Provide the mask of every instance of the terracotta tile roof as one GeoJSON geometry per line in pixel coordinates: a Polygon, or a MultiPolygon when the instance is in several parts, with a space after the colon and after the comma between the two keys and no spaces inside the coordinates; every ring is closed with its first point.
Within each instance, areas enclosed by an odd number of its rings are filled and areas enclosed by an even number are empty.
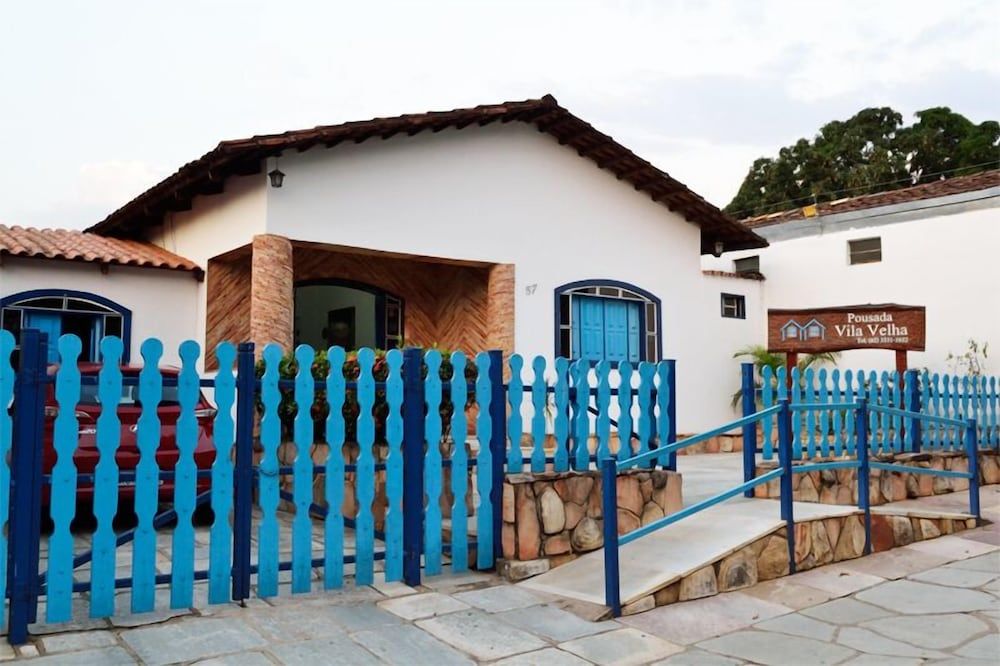
{"type": "Polygon", "coordinates": [[[965,176],[959,176],[900,189],[848,198],[818,204],[814,212],[810,206],[742,219],[741,223],[750,228],[761,227],[814,217],[866,209],[980,190],[1000,186],[1000,168],[965,176]]]}
{"type": "Polygon", "coordinates": [[[420,132],[485,125],[496,122],[522,122],[534,125],[538,130],[549,134],[578,153],[668,208],[702,227],[702,253],[712,252],[716,242],[723,241],[726,251],[767,246],[765,241],[676,180],[559,105],[554,97],[547,95],[541,98],[439,112],[430,112],[352,122],[222,142],[213,150],[186,165],[88,230],[97,233],[128,237],[140,236],[142,228],[159,222],[165,212],[173,210],[188,210],[195,195],[221,192],[227,176],[261,173],[264,159],[290,149],[302,151],[318,146],[332,147],[347,141],[358,143],[374,138],[384,139],[403,133],[413,136],[420,132]]]}
{"type": "Polygon", "coordinates": [[[0,225],[0,256],[5,255],[42,258],[169,269],[189,271],[199,275],[203,272],[194,262],[151,244],[139,241],[106,237],[91,233],[74,230],[25,228],[26,227],[0,225]]]}
{"type": "Polygon", "coordinates": [[[710,276],[727,278],[744,279],[754,281],[764,281],[765,277],[762,273],[754,271],[755,272],[746,272],[740,273],[727,271],[713,270],[702,270],[703,275],[710,276]]]}

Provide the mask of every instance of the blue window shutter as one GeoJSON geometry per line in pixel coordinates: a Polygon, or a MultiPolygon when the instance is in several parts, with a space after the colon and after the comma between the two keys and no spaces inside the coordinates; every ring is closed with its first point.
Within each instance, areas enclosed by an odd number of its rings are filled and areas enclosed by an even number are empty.
{"type": "Polygon", "coordinates": [[[615,363],[628,360],[629,350],[628,318],[627,303],[619,300],[605,300],[604,305],[605,327],[604,325],[605,359],[615,363]]]}
{"type": "Polygon", "coordinates": [[[47,349],[47,359],[50,364],[58,361],[58,340],[61,334],[61,315],[56,313],[32,311],[25,311],[25,324],[24,328],[32,328],[48,334],[47,349]]]}
{"type": "Polygon", "coordinates": [[[603,300],[598,298],[578,297],[573,300],[579,301],[579,327],[580,341],[578,358],[590,361],[598,361],[604,359],[605,345],[605,328],[603,300]]]}
{"type": "Polygon", "coordinates": [[[640,304],[636,302],[627,302],[628,318],[628,361],[632,363],[639,362],[641,354],[641,347],[642,339],[640,327],[640,304]]]}
{"type": "Polygon", "coordinates": [[[580,358],[580,324],[581,320],[580,313],[580,298],[571,298],[571,350],[569,354],[570,358],[575,359],[580,358]]]}

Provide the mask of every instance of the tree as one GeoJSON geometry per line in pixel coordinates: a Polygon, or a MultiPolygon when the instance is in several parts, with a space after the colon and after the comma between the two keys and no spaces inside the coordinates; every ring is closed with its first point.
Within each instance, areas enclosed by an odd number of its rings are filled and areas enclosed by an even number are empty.
{"type": "Polygon", "coordinates": [[[916,112],[917,123],[904,128],[901,114],[888,107],[866,108],[845,121],[836,120],[823,125],[812,141],[804,138],[779,150],[776,158],[762,157],[755,160],[735,197],[724,211],[739,219],[841,198],[891,190],[937,179],[945,175],[964,175],[1000,166],[1000,123],[989,120],[978,125],[945,107],[936,107],[916,112]]]}

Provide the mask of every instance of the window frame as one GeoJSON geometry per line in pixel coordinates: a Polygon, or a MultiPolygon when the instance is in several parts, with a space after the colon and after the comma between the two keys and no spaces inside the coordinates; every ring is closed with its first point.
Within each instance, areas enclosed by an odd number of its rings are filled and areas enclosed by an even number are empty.
{"type": "Polygon", "coordinates": [[[756,274],[760,274],[760,254],[756,255],[752,255],[733,260],[733,272],[739,275],[756,274]],[[740,268],[740,262],[749,262],[752,260],[755,265],[755,267],[747,269],[748,268],[740,268]]]}
{"type": "MultiPolygon", "coordinates": [[[[553,345],[554,357],[564,357],[572,361],[581,360],[574,356],[572,328],[573,295],[639,303],[640,342],[639,347],[639,362],[656,362],[663,359],[662,331],[662,301],[652,293],[633,284],[621,281],[608,279],[590,279],[567,283],[554,288],[554,341],[553,345]],[[568,348],[564,351],[562,339],[564,334],[568,335],[568,348]],[[650,358],[649,351],[654,351],[654,358],[650,358]],[[566,308],[563,307],[563,298],[566,298],[566,308]],[[622,295],[627,292],[628,296],[622,295]]],[[[614,367],[620,362],[609,361],[614,367]]]]}
{"type": "MultiPolygon", "coordinates": [[[[0,299],[0,326],[7,311],[19,311],[21,325],[19,333],[24,330],[25,312],[33,311],[37,312],[74,313],[103,317],[102,330],[106,330],[108,317],[117,317],[120,321],[121,333],[120,338],[123,344],[121,361],[124,365],[130,361],[131,347],[132,311],[118,303],[95,293],[64,289],[39,289],[15,293],[0,299]],[[32,305],[29,301],[42,298],[58,298],[62,300],[62,308],[32,305]],[[88,302],[99,307],[98,309],[70,308],[70,299],[88,302]]],[[[15,352],[20,350],[20,334],[16,338],[15,352]]]]}
{"type": "Polygon", "coordinates": [[[295,290],[300,287],[319,286],[328,286],[349,288],[369,293],[375,297],[375,336],[378,348],[386,350],[397,348],[401,349],[405,342],[406,301],[396,294],[373,284],[342,278],[314,278],[296,281],[293,285],[293,319],[295,308],[295,290]],[[389,313],[390,308],[397,310],[398,316],[396,322],[398,330],[392,331],[391,320],[389,313]],[[396,346],[388,346],[391,341],[396,346]]]}
{"type": "Polygon", "coordinates": [[[720,296],[720,313],[722,318],[742,320],[746,320],[746,296],[741,294],[737,294],[722,292],[720,296]],[[735,299],[735,314],[727,314],[727,299],[735,299]]]}
{"type": "Polygon", "coordinates": [[[883,262],[883,257],[882,236],[875,236],[873,237],[868,237],[851,239],[847,240],[848,265],[852,266],[879,263],[883,262]],[[853,246],[857,243],[871,242],[869,241],[877,241],[878,245],[877,249],[855,250],[853,246]],[[877,258],[871,259],[865,257],[877,255],[877,258]],[[861,260],[855,261],[856,255],[861,260]]]}

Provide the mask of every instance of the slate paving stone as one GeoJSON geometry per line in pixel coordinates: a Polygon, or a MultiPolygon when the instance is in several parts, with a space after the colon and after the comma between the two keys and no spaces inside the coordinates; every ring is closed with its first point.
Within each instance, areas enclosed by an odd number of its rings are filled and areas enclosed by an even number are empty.
{"type": "Polygon", "coordinates": [[[1000,576],[1000,550],[994,552],[964,560],[960,560],[946,565],[946,568],[955,568],[972,570],[976,571],[993,572],[1000,576]]]}
{"type": "Polygon", "coordinates": [[[739,666],[744,662],[727,657],[698,650],[688,650],[684,652],[654,663],[652,666],[739,666]]]}
{"type": "Polygon", "coordinates": [[[137,664],[136,660],[122,647],[114,646],[39,657],[30,660],[31,666],[120,666],[137,664]]]}
{"type": "Polygon", "coordinates": [[[755,585],[742,591],[745,594],[787,607],[796,610],[817,605],[831,599],[831,594],[825,591],[792,582],[788,577],[783,577],[755,585]]]}
{"type": "Polygon", "coordinates": [[[401,624],[401,620],[396,616],[380,609],[373,605],[366,604],[355,606],[332,606],[322,609],[321,614],[333,622],[338,627],[348,632],[363,631],[401,624]]]}
{"type": "Polygon", "coordinates": [[[429,592],[420,594],[410,595],[383,601],[378,604],[380,608],[404,619],[409,620],[421,619],[445,614],[456,611],[468,609],[469,605],[452,597],[436,592],[429,592]]]}
{"type": "Polygon", "coordinates": [[[919,658],[897,657],[881,655],[872,655],[864,654],[853,658],[841,664],[841,666],[920,666],[926,663],[925,660],[919,658]]]}
{"type": "Polygon", "coordinates": [[[46,653],[54,653],[93,648],[112,646],[118,644],[115,637],[110,631],[87,631],[85,632],[74,632],[50,635],[45,637],[41,640],[42,647],[46,653]]]}
{"type": "Polygon", "coordinates": [[[333,633],[342,634],[344,630],[333,623],[325,609],[308,606],[299,607],[283,606],[278,608],[257,609],[245,615],[244,619],[269,640],[276,642],[283,642],[326,637],[333,633]]]}
{"type": "Polygon", "coordinates": [[[965,612],[989,609],[997,601],[988,594],[980,591],[942,586],[907,580],[896,580],[864,591],[856,595],[859,600],[903,614],[919,614],[965,612]]]}
{"type": "Polygon", "coordinates": [[[838,565],[846,569],[880,577],[889,580],[901,578],[937,567],[948,562],[950,558],[936,556],[931,554],[905,548],[895,548],[890,550],[843,562],[838,565]]]}
{"type": "Polygon", "coordinates": [[[822,621],[842,625],[849,625],[893,615],[884,609],[864,603],[852,598],[842,598],[833,600],[818,606],[799,611],[803,614],[822,621]]]}
{"type": "Polygon", "coordinates": [[[683,647],[630,627],[570,641],[559,645],[561,649],[571,652],[588,661],[600,665],[632,666],[662,659],[668,656],[683,651],[683,647]]]}
{"type": "Polygon", "coordinates": [[[917,542],[905,547],[952,560],[965,560],[969,558],[996,551],[998,546],[983,543],[955,536],[946,536],[917,542]]]}
{"type": "Polygon", "coordinates": [[[261,652],[244,652],[206,659],[194,663],[198,666],[273,666],[274,662],[268,657],[261,652]]]}
{"type": "Polygon", "coordinates": [[[237,618],[187,618],[166,624],[137,628],[122,634],[123,641],[149,666],[155,666],[182,661],[187,661],[263,647],[268,642],[247,623],[237,618]]]}
{"type": "Polygon", "coordinates": [[[985,572],[968,569],[952,568],[939,568],[908,576],[910,580],[925,582],[954,587],[971,588],[977,588],[985,585],[1000,576],[1000,572],[985,572]]]}
{"type": "Polygon", "coordinates": [[[797,584],[802,584],[828,592],[834,597],[850,595],[858,591],[885,582],[884,578],[852,570],[840,565],[830,565],[817,568],[791,577],[792,581],[797,584]]]}
{"type": "Polygon", "coordinates": [[[947,654],[941,652],[923,648],[887,638],[869,630],[857,627],[844,627],[840,632],[837,638],[838,643],[868,654],[894,656],[922,658],[926,659],[947,658],[947,654]]]}
{"type": "Polygon", "coordinates": [[[501,585],[482,589],[458,593],[453,596],[466,603],[491,613],[513,610],[543,603],[542,599],[523,588],[510,585],[501,585]]]}
{"type": "Polygon", "coordinates": [[[826,641],[832,640],[838,627],[800,614],[790,614],[763,621],[753,626],[757,629],[772,631],[792,635],[826,641]]]}
{"type": "Polygon", "coordinates": [[[977,635],[988,631],[992,628],[984,621],[965,614],[898,616],[878,619],[863,623],[863,628],[871,630],[890,638],[909,644],[932,649],[946,649],[962,644],[977,635]]]}
{"type": "Polygon", "coordinates": [[[843,646],[801,637],[751,630],[744,630],[708,640],[698,644],[699,648],[768,666],[823,666],[839,663],[856,654],[853,650],[843,646]]]}
{"type": "Polygon", "coordinates": [[[269,652],[281,663],[287,666],[311,666],[315,664],[324,664],[332,666],[373,666],[380,663],[376,657],[346,636],[341,635],[332,637],[287,643],[269,648],[269,652]]]}
{"type": "Polygon", "coordinates": [[[399,666],[411,666],[415,664],[434,664],[434,666],[462,666],[475,664],[472,660],[440,641],[414,626],[407,625],[393,628],[388,632],[383,629],[359,632],[351,635],[352,639],[380,659],[383,663],[399,666]]]}
{"type": "Polygon", "coordinates": [[[546,648],[540,650],[511,657],[495,662],[493,666],[588,666],[590,662],[585,661],[571,654],[556,648],[546,648]]]}
{"type": "Polygon", "coordinates": [[[546,647],[546,643],[537,637],[500,621],[499,619],[480,610],[472,609],[424,620],[417,621],[417,626],[443,641],[481,660],[494,660],[546,647]]]}
{"type": "Polygon", "coordinates": [[[558,643],[604,632],[619,626],[615,623],[607,622],[589,622],[569,612],[553,606],[545,605],[541,605],[508,611],[498,614],[499,618],[510,624],[558,643]]]}
{"type": "Polygon", "coordinates": [[[957,655],[974,659],[988,660],[997,663],[1000,659],[1000,633],[993,633],[981,637],[969,643],[954,651],[957,655]]]}

